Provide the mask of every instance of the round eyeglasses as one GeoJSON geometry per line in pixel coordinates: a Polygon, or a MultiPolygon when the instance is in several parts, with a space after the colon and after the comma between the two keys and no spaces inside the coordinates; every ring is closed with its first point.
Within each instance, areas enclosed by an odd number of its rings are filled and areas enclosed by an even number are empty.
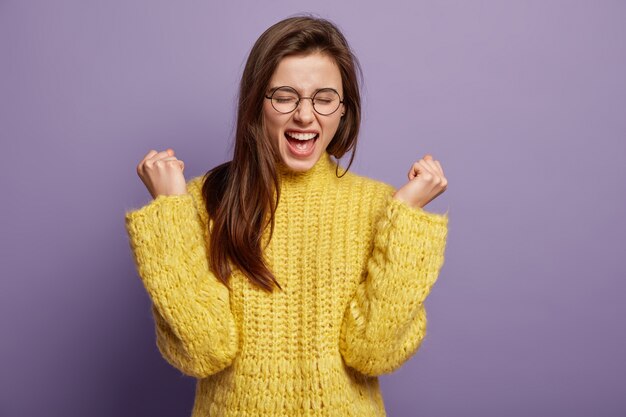
{"type": "Polygon", "coordinates": [[[271,100],[272,107],[277,111],[284,114],[293,112],[298,106],[302,99],[310,99],[314,110],[321,115],[327,116],[337,111],[343,101],[336,90],[331,88],[324,88],[315,92],[312,97],[301,97],[294,88],[287,86],[282,86],[272,90],[271,95],[264,97],[271,100]]]}

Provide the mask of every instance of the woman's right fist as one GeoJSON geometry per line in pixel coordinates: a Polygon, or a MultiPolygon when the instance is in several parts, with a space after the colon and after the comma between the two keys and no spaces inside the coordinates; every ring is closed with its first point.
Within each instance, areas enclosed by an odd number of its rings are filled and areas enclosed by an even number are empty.
{"type": "Polygon", "coordinates": [[[169,148],[164,151],[158,152],[151,149],[137,166],[137,173],[153,198],[153,199],[160,195],[180,195],[187,194],[186,180],[183,174],[184,166],[184,162],[175,158],[173,149],[169,148]]]}

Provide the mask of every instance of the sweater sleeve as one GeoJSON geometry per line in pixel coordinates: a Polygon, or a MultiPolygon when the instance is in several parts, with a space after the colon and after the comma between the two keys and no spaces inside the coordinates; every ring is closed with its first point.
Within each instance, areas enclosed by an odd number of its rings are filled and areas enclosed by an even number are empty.
{"type": "Polygon", "coordinates": [[[358,286],[345,311],[340,334],[340,351],[347,365],[366,375],[375,376],[394,371],[407,361],[417,350],[426,334],[426,312],[423,304],[438,276],[443,264],[447,233],[448,213],[438,214],[428,212],[421,208],[412,208],[406,204],[389,196],[381,216],[375,224],[373,250],[367,262],[367,273],[365,278],[358,286]]]}
{"type": "Polygon", "coordinates": [[[218,372],[228,366],[237,354],[239,339],[236,323],[230,308],[229,290],[209,270],[207,249],[202,222],[193,196],[196,194],[188,181],[189,194],[168,196],[160,195],[139,209],[125,212],[125,223],[138,274],[152,301],[151,309],[155,322],[157,345],[161,353],[169,363],[187,375],[202,378],[218,372]]]}

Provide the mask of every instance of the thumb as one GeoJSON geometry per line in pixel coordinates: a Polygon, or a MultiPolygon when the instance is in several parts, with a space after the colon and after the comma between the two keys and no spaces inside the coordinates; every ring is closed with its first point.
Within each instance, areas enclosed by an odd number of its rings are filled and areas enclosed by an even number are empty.
{"type": "Polygon", "coordinates": [[[409,169],[408,177],[409,181],[413,180],[415,178],[422,172],[423,168],[421,168],[418,162],[417,162],[412,165],[410,171],[409,169]]]}

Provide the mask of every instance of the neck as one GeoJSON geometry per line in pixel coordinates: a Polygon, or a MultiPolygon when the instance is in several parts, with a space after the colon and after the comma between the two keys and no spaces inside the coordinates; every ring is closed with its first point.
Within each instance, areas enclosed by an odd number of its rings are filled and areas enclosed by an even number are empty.
{"type": "Polygon", "coordinates": [[[307,183],[325,178],[335,174],[337,163],[331,159],[331,156],[325,151],[313,167],[306,171],[300,172],[290,170],[281,160],[277,165],[277,170],[282,180],[283,184],[296,184],[307,183]]]}

